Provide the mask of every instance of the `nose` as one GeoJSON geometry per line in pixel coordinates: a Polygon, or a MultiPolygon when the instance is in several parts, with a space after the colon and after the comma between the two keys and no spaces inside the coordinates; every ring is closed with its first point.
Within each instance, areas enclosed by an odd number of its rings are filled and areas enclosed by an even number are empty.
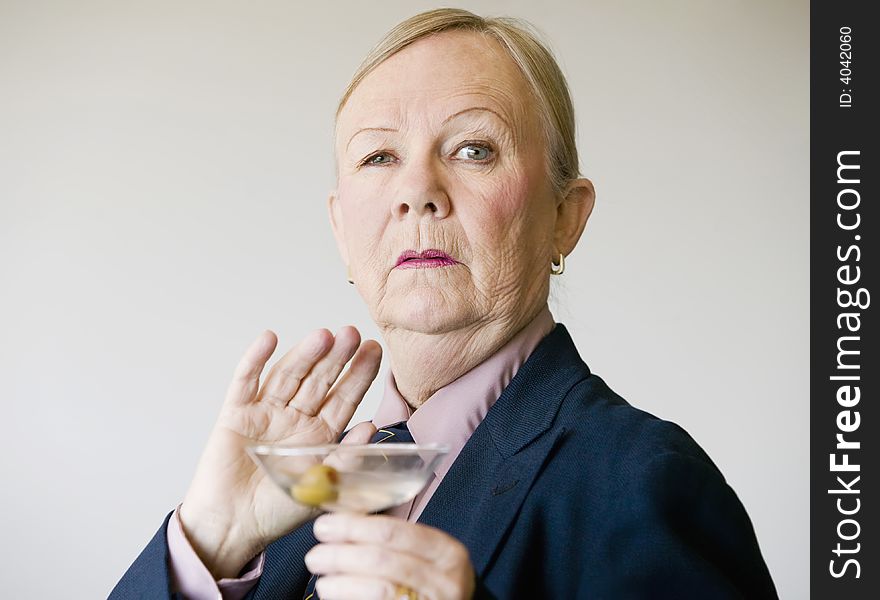
{"type": "Polygon", "coordinates": [[[429,160],[404,166],[398,171],[400,179],[395,198],[392,204],[392,212],[394,217],[400,220],[404,219],[411,215],[418,219],[427,217],[437,219],[447,218],[451,209],[451,204],[448,193],[440,172],[440,167],[434,164],[429,160]]]}

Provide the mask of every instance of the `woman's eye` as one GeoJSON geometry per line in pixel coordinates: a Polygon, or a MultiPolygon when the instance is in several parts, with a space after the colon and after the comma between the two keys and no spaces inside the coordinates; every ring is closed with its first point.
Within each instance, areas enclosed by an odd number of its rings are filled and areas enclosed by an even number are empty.
{"type": "Polygon", "coordinates": [[[492,153],[491,149],[485,146],[476,144],[469,144],[461,147],[455,154],[455,158],[469,160],[480,161],[484,161],[490,158],[492,153]]]}
{"type": "Polygon", "coordinates": [[[381,165],[389,163],[392,161],[391,155],[387,153],[378,153],[371,156],[364,160],[362,164],[367,165],[381,165]]]}

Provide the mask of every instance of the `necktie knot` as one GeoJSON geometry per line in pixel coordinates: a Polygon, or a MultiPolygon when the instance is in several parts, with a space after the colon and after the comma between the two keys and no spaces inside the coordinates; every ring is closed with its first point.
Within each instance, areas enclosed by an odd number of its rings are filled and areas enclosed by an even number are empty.
{"type": "Polygon", "coordinates": [[[408,429],[406,421],[403,421],[378,429],[371,439],[371,443],[414,443],[414,440],[408,429]]]}

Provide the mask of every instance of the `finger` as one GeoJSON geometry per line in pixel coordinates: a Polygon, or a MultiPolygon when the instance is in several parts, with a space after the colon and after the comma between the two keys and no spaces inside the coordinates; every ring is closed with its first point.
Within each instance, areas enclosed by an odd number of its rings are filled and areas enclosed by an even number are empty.
{"type": "Polygon", "coordinates": [[[438,579],[443,577],[435,565],[421,558],[406,553],[394,551],[384,546],[363,544],[317,544],[304,557],[305,563],[309,571],[320,576],[337,575],[373,577],[396,582],[417,589],[423,589],[431,583],[429,578],[438,579]]]}
{"type": "Polygon", "coordinates": [[[370,544],[379,544],[388,549],[405,553],[430,561],[440,568],[445,568],[456,564],[465,559],[469,560],[467,548],[459,541],[443,531],[418,523],[413,523],[385,515],[359,515],[339,513],[321,515],[314,523],[314,534],[319,541],[329,543],[370,544]]]}
{"type": "Polygon", "coordinates": [[[368,444],[377,431],[377,429],[371,421],[366,421],[358,424],[350,429],[340,443],[345,445],[364,444],[368,444]]]}
{"type": "Polygon", "coordinates": [[[333,431],[340,431],[347,425],[379,371],[382,354],[382,347],[375,340],[367,340],[360,347],[352,360],[349,368],[329,393],[321,411],[321,417],[333,431]]]}
{"type": "Polygon", "coordinates": [[[330,351],[315,364],[289,403],[291,407],[307,415],[312,416],[316,415],[320,407],[325,401],[328,391],[336,381],[344,367],[356,352],[360,344],[360,334],[354,327],[348,326],[342,328],[337,332],[333,346],[330,351]]]}
{"type": "Polygon", "coordinates": [[[390,581],[371,577],[343,575],[322,576],[316,581],[315,589],[319,597],[323,600],[397,600],[396,589],[396,584],[390,581]]]}
{"type": "Polygon", "coordinates": [[[362,462],[363,457],[346,451],[344,447],[349,446],[368,443],[377,430],[370,420],[359,424],[349,430],[345,436],[340,442],[340,449],[330,454],[323,463],[332,466],[340,472],[345,472],[354,470],[362,462]]]}
{"type": "Polygon", "coordinates": [[[304,379],[316,363],[326,354],[333,344],[333,334],[328,330],[323,328],[312,332],[283,356],[270,370],[258,395],[258,400],[280,406],[286,406],[290,399],[300,387],[304,379]]]}
{"type": "Polygon", "coordinates": [[[398,586],[409,588],[423,598],[472,598],[474,590],[474,571],[466,552],[456,564],[443,567],[434,562],[409,554],[395,551],[383,546],[372,544],[329,544],[323,543],[315,546],[305,555],[304,560],[309,571],[320,576],[317,580],[337,581],[338,589],[329,589],[327,596],[319,589],[320,597],[327,599],[333,597],[346,598],[389,597],[371,595],[381,593],[398,592],[390,597],[396,599],[400,597],[398,586]],[[343,578],[351,578],[351,583],[359,583],[357,587],[349,588],[343,578]],[[378,588],[376,578],[384,582],[384,587],[378,588]]]}
{"type": "Polygon", "coordinates": [[[266,363],[273,353],[277,345],[277,336],[270,330],[266,330],[255,339],[247,349],[237,365],[231,382],[227,390],[225,403],[232,405],[243,405],[253,401],[259,388],[259,378],[266,363]]]}

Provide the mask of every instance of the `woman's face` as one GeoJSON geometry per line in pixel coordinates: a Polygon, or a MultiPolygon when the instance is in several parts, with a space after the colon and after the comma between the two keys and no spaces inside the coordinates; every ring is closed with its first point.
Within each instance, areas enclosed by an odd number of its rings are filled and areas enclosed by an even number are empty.
{"type": "Polygon", "coordinates": [[[385,61],[359,83],[338,118],[336,141],[338,184],[329,202],[334,232],[350,274],[378,326],[435,334],[493,324],[519,324],[547,301],[550,261],[560,253],[554,240],[558,203],[547,175],[545,141],[527,83],[503,48],[492,39],[468,32],[448,32],[418,41],[385,61]],[[421,259],[406,258],[429,250],[421,259]]]}

